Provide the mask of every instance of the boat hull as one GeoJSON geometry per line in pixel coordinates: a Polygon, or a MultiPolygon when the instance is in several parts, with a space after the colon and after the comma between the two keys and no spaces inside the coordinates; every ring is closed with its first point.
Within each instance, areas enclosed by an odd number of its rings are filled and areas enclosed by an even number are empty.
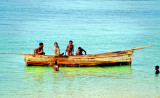
{"type": "Polygon", "coordinates": [[[97,66],[110,66],[127,65],[131,65],[133,54],[134,50],[130,49],[129,50],[119,51],[105,53],[95,54],[88,55],[76,56],[59,56],[43,55],[36,55],[35,57],[31,55],[24,55],[24,59],[27,66],[52,66],[54,65],[54,61],[57,61],[58,65],[61,66],[78,67],[85,66],[83,67],[88,66],[88,67],[97,66]]]}

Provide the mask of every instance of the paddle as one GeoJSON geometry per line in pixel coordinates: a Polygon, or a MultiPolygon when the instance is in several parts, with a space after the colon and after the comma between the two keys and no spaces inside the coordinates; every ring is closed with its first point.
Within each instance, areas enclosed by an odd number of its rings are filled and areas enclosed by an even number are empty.
{"type": "Polygon", "coordinates": [[[148,45],[150,46],[141,47],[133,48],[133,50],[137,50],[150,47],[154,46],[156,45],[148,45]]]}
{"type": "Polygon", "coordinates": [[[9,54],[22,55],[32,55],[32,54],[20,53],[0,53],[1,54],[9,54]]]}

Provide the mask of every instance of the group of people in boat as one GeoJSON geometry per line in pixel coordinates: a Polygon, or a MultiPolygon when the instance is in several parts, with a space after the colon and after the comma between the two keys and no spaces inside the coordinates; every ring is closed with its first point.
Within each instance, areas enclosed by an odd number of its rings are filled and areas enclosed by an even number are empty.
{"type": "MultiPolygon", "coordinates": [[[[65,56],[67,51],[67,56],[70,56],[74,55],[74,47],[73,42],[71,39],[69,42],[69,46],[68,44],[67,47],[65,51],[65,52],[65,56]]],[[[45,52],[43,50],[43,43],[39,43],[39,47],[35,49],[34,50],[34,56],[37,55],[45,55],[45,52]]],[[[55,49],[54,47],[54,52],[55,56],[62,56],[64,53],[60,54],[60,49],[57,42],[55,42],[54,45],[55,49]]],[[[79,46],[77,52],[76,50],[76,55],[83,55],[83,51],[84,52],[86,56],[86,51],[80,47],[79,46]]]]}

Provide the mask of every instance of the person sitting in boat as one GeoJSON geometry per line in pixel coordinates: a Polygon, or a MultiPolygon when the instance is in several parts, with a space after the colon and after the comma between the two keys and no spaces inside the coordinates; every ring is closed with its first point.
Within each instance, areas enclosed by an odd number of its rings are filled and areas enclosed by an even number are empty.
{"type": "Polygon", "coordinates": [[[83,55],[82,51],[83,52],[84,50],[86,56],[86,51],[80,47],[79,46],[77,52],[76,50],[76,55],[83,55]]]}
{"type": "Polygon", "coordinates": [[[66,49],[65,54],[65,56],[67,51],[67,56],[70,56],[74,54],[74,49],[73,40],[72,42],[70,39],[69,44],[66,49]]]}
{"type": "Polygon", "coordinates": [[[45,55],[44,51],[43,50],[43,43],[39,43],[39,47],[35,49],[34,50],[34,56],[37,55],[45,55]]]}
{"type": "Polygon", "coordinates": [[[55,56],[60,56],[60,50],[57,42],[55,42],[54,45],[55,46],[54,51],[55,56]]]}

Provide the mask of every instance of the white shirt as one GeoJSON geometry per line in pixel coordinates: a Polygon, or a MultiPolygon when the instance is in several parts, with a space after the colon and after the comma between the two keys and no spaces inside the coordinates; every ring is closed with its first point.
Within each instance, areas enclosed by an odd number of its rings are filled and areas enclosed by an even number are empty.
{"type": "Polygon", "coordinates": [[[59,56],[60,55],[60,51],[59,47],[55,47],[54,50],[54,52],[55,56],[59,56]]]}

